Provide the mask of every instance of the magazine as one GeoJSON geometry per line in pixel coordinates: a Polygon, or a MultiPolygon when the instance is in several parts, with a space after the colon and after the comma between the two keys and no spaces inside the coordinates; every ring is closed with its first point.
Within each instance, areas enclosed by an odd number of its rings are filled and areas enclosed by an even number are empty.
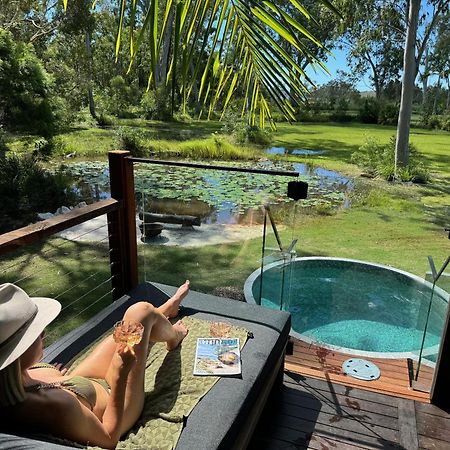
{"type": "Polygon", "coordinates": [[[193,375],[211,375],[216,376],[233,375],[237,375],[241,373],[241,364],[239,338],[198,338],[197,343],[193,375]]]}

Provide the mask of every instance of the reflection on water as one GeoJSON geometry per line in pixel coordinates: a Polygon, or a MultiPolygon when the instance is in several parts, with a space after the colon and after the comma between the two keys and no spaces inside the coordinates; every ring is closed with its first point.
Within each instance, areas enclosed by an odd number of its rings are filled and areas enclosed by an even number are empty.
{"type": "MultiPolygon", "coordinates": [[[[264,219],[260,207],[267,204],[275,206],[280,213],[291,211],[292,203],[286,196],[289,177],[270,176],[264,175],[199,169],[135,164],[135,185],[137,205],[140,210],[166,214],[193,215],[201,218],[202,223],[236,224],[259,223],[264,219]]],[[[348,194],[353,187],[352,181],[341,174],[318,167],[313,167],[307,164],[263,160],[258,162],[238,163],[227,163],[234,166],[283,170],[296,170],[299,174],[299,179],[309,183],[308,199],[298,202],[300,207],[310,207],[320,205],[327,205],[333,207],[349,207],[348,194]]],[[[89,203],[110,197],[108,164],[101,162],[80,162],[66,166],[65,171],[72,176],[75,189],[82,199],[89,203]]]]}

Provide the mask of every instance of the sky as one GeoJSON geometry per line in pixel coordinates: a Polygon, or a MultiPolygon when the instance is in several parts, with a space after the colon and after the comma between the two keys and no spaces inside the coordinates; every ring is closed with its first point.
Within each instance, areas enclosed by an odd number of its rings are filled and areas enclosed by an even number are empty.
{"type": "MultiPolygon", "coordinates": [[[[329,57],[325,64],[331,75],[328,74],[319,68],[317,72],[315,72],[311,69],[307,70],[308,74],[315,83],[319,86],[327,83],[337,78],[338,69],[344,71],[348,70],[347,55],[347,51],[345,50],[334,49],[332,52],[334,55],[329,57]]],[[[369,91],[374,90],[370,82],[368,76],[366,76],[361,80],[355,86],[358,91],[369,91]]]]}
{"type": "MultiPolygon", "coordinates": [[[[319,86],[327,83],[337,78],[337,74],[338,70],[348,71],[347,56],[347,50],[340,50],[336,48],[332,50],[334,56],[330,56],[325,64],[332,75],[328,75],[325,71],[320,70],[316,73],[310,68],[307,69],[307,73],[314,82],[319,86]]],[[[368,74],[366,74],[365,77],[356,84],[355,88],[361,92],[374,90],[370,82],[368,74]]],[[[421,1],[421,14],[427,14],[427,24],[430,20],[430,15],[432,14],[433,8],[431,2],[427,1],[421,1]]],[[[423,35],[424,31],[423,25],[419,27],[418,32],[419,36],[423,35]]],[[[436,82],[436,76],[432,76],[428,79],[430,84],[436,82]]],[[[416,80],[416,84],[418,84],[418,77],[416,80]]]]}
{"type": "MultiPolygon", "coordinates": [[[[325,63],[326,67],[330,72],[330,76],[320,68],[315,72],[310,68],[306,71],[313,81],[319,86],[327,83],[337,78],[338,70],[348,71],[347,56],[347,51],[345,50],[333,49],[333,56],[330,56],[325,63]]],[[[355,86],[357,90],[361,92],[374,90],[373,89],[367,76],[364,79],[359,81],[355,86]]]]}

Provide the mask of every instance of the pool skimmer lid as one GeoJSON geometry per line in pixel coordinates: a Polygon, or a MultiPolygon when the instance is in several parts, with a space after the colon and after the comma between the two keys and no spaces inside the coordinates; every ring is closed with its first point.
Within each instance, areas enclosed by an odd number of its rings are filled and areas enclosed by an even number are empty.
{"type": "Polygon", "coordinates": [[[360,380],[371,381],[378,379],[380,376],[380,369],[373,363],[369,361],[362,359],[355,358],[351,358],[346,360],[342,365],[343,372],[348,375],[360,380]]]}

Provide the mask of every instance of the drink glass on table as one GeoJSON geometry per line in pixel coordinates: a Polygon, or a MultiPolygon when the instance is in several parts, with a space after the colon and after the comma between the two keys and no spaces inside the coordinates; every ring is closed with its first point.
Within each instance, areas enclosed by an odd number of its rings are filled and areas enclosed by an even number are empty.
{"type": "Polygon", "coordinates": [[[210,326],[210,334],[212,337],[216,337],[218,338],[223,337],[225,338],[230,336],[231,328],[231,324],[227,322],[212,322],[210,326]]]}
{"type": "Polygon", "coordinates": [[[114,327],[113,336],[115,342],[119,344],[124,344],[128,346],[133,353],[132,347],[140,342],[142,339],[144,329],[143,325],[139,322],[133,321],[127,321],[123,320],[116,323],[114,327]]]}

